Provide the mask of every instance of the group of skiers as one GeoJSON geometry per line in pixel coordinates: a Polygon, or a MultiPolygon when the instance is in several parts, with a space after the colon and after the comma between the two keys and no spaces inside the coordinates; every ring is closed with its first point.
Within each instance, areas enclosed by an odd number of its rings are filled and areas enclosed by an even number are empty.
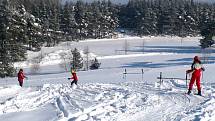
{"type": "MultiPolygon", "coordinates": [[[[23,69],[20,69],[17,75],[19,84],[22,88],[23,84],[23,82],[25,78],[27,78],[24,74],[23,69]]],[[[71,68],[71,71],[72,77],[67,79],[70,80],[72,79],[71,83],[71,87],[74,83],[77,85],[78,79],[75,69],[71,68]]]]}
{"type": "MultiPolygon", "coordinates": [[[[202,95],[201,90],[201,81],[200,83],[201,76],[201,72],[205,70],[204,67],[203,67],[199,57],[197,56],[196,55],[193,59],[193,62],[191,66],[191,69],[187,70],[186,73],[187,74],[192,73],[192,75],[189,85],[187,94],[190,94],[192,90],[194,83],[196,82],[198,93],[196,94],[201,95],[202,95]]],[[[72,77],[67,79],[70,80],[72,79],[71,83],[71,87],[74,83],[77,85],[78,79],[78,77],[77,77],[75,69],[71,68],[71,71],[72,77]]],[[[24,75],[23,70],[24,69],[20,69],[18,74],[18,78],[19,84],[22,88],[23,84],[23,82],[24,78],[28,78],[24,75]]]]}

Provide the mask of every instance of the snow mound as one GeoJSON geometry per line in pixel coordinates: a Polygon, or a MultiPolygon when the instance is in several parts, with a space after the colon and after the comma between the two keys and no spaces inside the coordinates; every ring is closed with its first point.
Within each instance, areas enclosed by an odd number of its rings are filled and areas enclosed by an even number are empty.
{"type": "Polygon", "coordinates": [[[209,120],[214,118],[214,114],[215,94],[214,96],[215,89],[210,93],[211,88],[205,88],[204,97],[197,96],[193,95],[189,96],[184,93],[186,90],[182,81],[174,80],[162,83],[163,86],[154,87],[154,85],[145,83],[136,83],[102,84],[86,84],[75,86],[71,86],[68,84],[45,84],[41,87],[21,88],[17,86],[1,87],[0,90],[2,98],[1,97],[0,114],[1,112],[0,121],[5,117],[8,121],[12,121],[12,115],[16,115],[20,118],[17,120],[30,120],[30,118],[39,116],[40,118],[33,120],[36,121],[43,120],[76,121],[87,120],[85,121],[100,120],[106,120],[111,121],[115,120],[120,121],[130,121],[147,120],[156,121],[161,119],[166,121],[171,120],[209,120]],[[41,113],[47,110],[47,113],[41,113]],[[27,113],[27,118],[25,115],[27,113]]]}

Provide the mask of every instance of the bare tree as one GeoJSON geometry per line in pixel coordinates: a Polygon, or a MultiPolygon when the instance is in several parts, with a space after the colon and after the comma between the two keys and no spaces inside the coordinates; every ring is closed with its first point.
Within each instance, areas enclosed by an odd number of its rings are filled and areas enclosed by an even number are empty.
{"type": "Polygon", "coordinates": [[[38,73],[40,70],[40,64],[42,60],[44,57],[44,55],[42,49],[41,50],[38,56],[34,58],[31,60],[30,61],[31,65],[30,68],[30,72],[33,74],[38,73]]]}
{"type": "Polygon", "coordinates": [[[31,61],[30,72],[33,74],[35,74],[39,72],[40,68],[40,58],[39,60],[37,56],[35,59],[34,57],[31,61]]]}
{"type": "Polygon", "coordinates": [[[70,65],[69,67],[69,62],[68,61],[70,57],[71,59],[72,54],[70,53],[63,52],[59,54],[62,61],[60,64],[60,67],[64,69],[66,72],[69,71],[70,65]]]}
{"type": "Polygon", "coordinates": [[[211,57],[212,49],[210,46],[209,48],[207,48],[201,49],[202,57],[203,62],[204,64],[208,64],[209,62],[209,58],[211,57]]]}
{"type": "Polygon", "coordinates": [[[128,39],[125,39],[123,47],[123,49],[125,53],[125,55],[126,55],[129,49],[129,44],[127,40],[128,39]]]}
{"type": "Polygon", "coordinates": [[[85,62],[86,70],[89,70],[89,55],[90,51],[89,53],[89,47],[87,45],[84,50],[85,58],[85,62]]]}

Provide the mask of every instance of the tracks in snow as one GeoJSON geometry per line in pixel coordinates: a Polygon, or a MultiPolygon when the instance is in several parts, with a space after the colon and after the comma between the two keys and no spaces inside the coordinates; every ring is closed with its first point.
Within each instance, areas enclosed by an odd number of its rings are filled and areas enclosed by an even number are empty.
{"type": "MultiPolygon", "coordinates": [[[[142,110],[144,106],[139,102],[150,102],[148,96],[142,93],[135,93],[126,86],[128,85],[104,84],[89,84],[81,85],[76,89],[71,88],[69,85],[51,85],[47,84],[42,87],[28,88],[23,88],[15,87],[17,88],[14,92],[9,95],[4,95],[6,99],[1,101],[0,108],[0,113],[5,114],[15,112],[19,112],[32,111],[36,109],[40,108],[48,104],[52,104],[57,109],[58,113],[58,120],[66,120],[70,121],[79,120],[115,120],[119,119],[125,115],[131,115],[137,112],[142,110]]],[[[8,91],[14,90],[14,87],[10,87],[8,91]]]]}
{"type": "Polygon", "coordinates": [[[116,120],[122,118],[125,114],[132,115],[132,114],[142,110],[143,106],[138,103],[143,101],[144,97],[144,102],[148,100],[147,96],[143,97],[143,96],[143,95],[139,93],[133,94],[135,93],[131,92],[126,88],[118,85],[106,84],[89,84],[78,88],[71,92],[61,96],[61,97],[56,99],[58,109],[63,113],[62,120],[74,121],[75,120],[116,120]]]}
{"type": "MultiPolygon", "coordinates": [[[[15,91],[17,92],[10,95],[5,94],[5,99],[0,105],[0,113],[2,114],[14,112],[18,112],[29,111],[34,110],[40,107],[45,105],[46,104],[51,102],[52,100],[53,95],[47,90],[39,90],[40,87],[35,88],[37,89],[29,88],[21,88],[17,87],[19,88],[15,91]]],[[[15,86],[10,89],[13,90],[13,88],[18,88],[15,86]]]]}
{"type": "MultiPolygon", "coordinates": [[[[68,85],[51,85],[47,84],[42,87],[30,88],[18,88],[18,90],[16,86],[14,93],[10,93],[6,99],[1,101],[0,108],[1,115],[2,114],[13,112],[20,112],[34,110],[42,107],[48,104],[52,104],[56,109],[58,113],[58,120],[66,121],[95,120],[111,120],[109,121],[118,120],[153,120],[181,120],[193,113],[195,109],[203,110],[201,107],[197,108],[200,103],[204,103],[206,108],[209,104],[205,98],[201,98],[197,96],[187,96],[183,93],[187,90],[182,86],[184,85],[175,81],[171,81],[158,88],[154,87],[154,85],[143,83],[132,83],[110,84],[89,84],[79,85],[79,87],[75,89],[72,88],[68,85]]],[[[210,115],[214,113],[209,108],[208,110],[210,115]]],[[[1,88],[0,91],[7,89],[5,88],[1,88]]],[[[8,88],[9,91],[14,89],[12,88],[8,88]]]]}

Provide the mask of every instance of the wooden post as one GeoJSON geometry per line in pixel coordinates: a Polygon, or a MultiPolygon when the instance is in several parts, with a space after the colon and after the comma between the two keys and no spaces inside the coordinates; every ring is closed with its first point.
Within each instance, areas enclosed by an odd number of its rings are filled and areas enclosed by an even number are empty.
{"type": "Polygon", "coordinates": [[[142,68],[141,70],[142,72],[142,82],[143,80],[143,76],[144,72],[142,68]]]}
{"type": "Polygon", "coordinates": [[[125,68],[123,75],[123,79],[126,79],[127,70],[125,68]]]}
{"type": "Polygon", "coordinates": [[[160,72],[160,85],[162,82],[162,72],[160,72]]]}

